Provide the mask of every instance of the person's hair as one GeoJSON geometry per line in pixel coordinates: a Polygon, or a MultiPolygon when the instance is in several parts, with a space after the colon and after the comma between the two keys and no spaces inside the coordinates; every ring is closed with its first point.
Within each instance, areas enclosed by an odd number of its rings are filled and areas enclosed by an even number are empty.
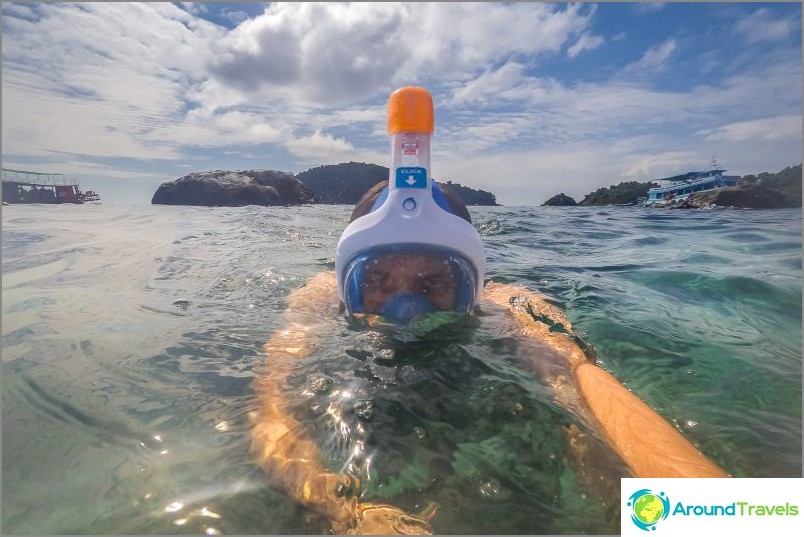
{"type": "MultiPolygon", "coordinates": [[[[356,204],[350,218],[350,223],[358,218],[370,213],[375,202],[384,188],[388,186],[388,180],[384,180],[376,184],[367,191],[356,204]]],[[[452,213],[471,223],[471,218],[468,210],[458,194],[446,184],[438,183],[438,184],[448,203],[452,213]]]]}

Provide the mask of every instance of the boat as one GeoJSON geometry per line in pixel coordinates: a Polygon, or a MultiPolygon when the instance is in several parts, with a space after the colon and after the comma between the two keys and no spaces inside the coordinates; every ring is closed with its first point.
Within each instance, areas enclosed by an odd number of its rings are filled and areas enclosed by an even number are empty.
{"type": "Polygon", "coordinates": [[[696,171],[661,179],[653,180],[659,185],[649,189],[646,197],[638,198],[637,203],[645,206],[658,207],[664,207],[674,205],[685,200],[694,192],[709,192],[736,185],[740,177],[735,176],[727,176],[723,175],[726,170],[719,167],[714,157],[710,169],[703,171],[696,171]]]}
{"type": "Polygon", "coordinates": [[[43,173],[30,171],[2,168],[2,197],[4,204],[29,204],[33,203],[52,204],[60,204],[65,203],[82,204],[86,202],[100,202],[100,195],[93,190],[81,191],[77,180],[68,178],[62,173],[43,173]]]}
{"type": "Polygon", "coordinates": [[[92,190],[88,190],[82,193],[84,202],[100,202],[100,197],[98,193],[92,190]]]}

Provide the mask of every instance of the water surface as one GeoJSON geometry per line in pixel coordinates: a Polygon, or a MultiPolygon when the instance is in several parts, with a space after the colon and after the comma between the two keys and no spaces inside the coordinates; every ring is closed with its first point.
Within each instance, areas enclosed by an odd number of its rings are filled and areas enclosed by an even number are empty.
{"type": "MultiPolygon", "coordinates": [[[[287,294],[319,271],[333,269],[334,247],[352,209],[342,206],[211,208],[105,205],[75,206],[7,206],[2,211],[2,325],[3,527],[7,533],[173,533],[282,534],[327,532],[326,522],[287,499],[250,458],[249,412],[258,407],[251,381],[265,357],[261,346],[282,326],[287,294]]],[[[530,287],[561,307],[596,360],[729,472],[740,477],[801,477],[801,210],[666,211],[623,207],[589,208],[471,208],[473,219],[487,246],[489,279],[530,287]]],[[[501,311],[488,307],[485,313],[445,330],[406,340],[353,329],[341,318],[328,319],[322,343],[293,373],[286,389],[292,413],[307,424],[333,469],[348,464],[349,440],[333,436],[325,408],[338,407],[349,425],[363,424],[366,453],[354,464],[365,480],[364,500],[391,502],[413,511],[438,503],[433,525],[438,533],[619,533],[618,499],[587,485],[568,446],[567,427],[584,427],[582,419],[553,402],[549,385],[521,364],[555,360],[543,348],[518,339],[501,311]],[[329,378],[331,390],[309,390],[309,382],[320,375],[329,378]]],[[[616,461],[605,459],[598,471],[617,476],[616,461]]]]}

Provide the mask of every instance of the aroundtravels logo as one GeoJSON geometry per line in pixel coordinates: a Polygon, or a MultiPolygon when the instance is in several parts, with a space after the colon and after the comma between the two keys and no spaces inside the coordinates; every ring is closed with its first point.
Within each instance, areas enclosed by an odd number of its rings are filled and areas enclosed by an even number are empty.
{"type": "Polygon", "coordinates": [[[801,528],[804,523],[804,478],[622,478],[620,490],[620,530],[622,537],[635,537],[693,535],[720,535],[725,532],[744,533],[751,535],[802,535],[801,528]]]}
{"type": "MultiPolygon", "coordinates": [[[[676,500],[672,505],[669,497],[664,491],[656,493],[647,488],[640,488],[630,496],[627,502],[631,521],[636,527],[644,531],[655,531],[657,524],[669,518],[674,519],[667,522],[670,527],[682,519],[695,519],[700,520],[710,518],[740,518],[745,521],[763,519],[768,520],[784,518],[797,519],[800,514],[799,502],[786,501],[783,496],[773,501],[763,498],[757,498],[752,501],[732,500],[723,501],[724,493],[717,491],[718,502],[701,502],[701,496],[696,494],[682,494],[682,501],[674,494],[676,500]]],[[[627,519],[623,516],[623,525],[627,519]]],[[[629,512],[624,510],[623,515],[629,512]]]]}
{"type": "Polygon", "coordinates": [[[668,497],[662,492],[656,494],[649,489],[641,489],[631,495],[627,504],[631,509],[631,520],[637,527],[645,531],[654,530],[657,523],[667,518],[670,511],[670,502],[668,497]]]}

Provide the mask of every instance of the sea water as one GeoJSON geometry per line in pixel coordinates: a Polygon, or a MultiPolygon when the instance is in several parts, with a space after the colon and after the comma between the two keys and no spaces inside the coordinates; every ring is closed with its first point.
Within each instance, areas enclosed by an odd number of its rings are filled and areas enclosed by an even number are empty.
{"type": "MultiPolygon", "coordinates": [[[[287,295],[316,273],[334,269],[334,249],[352,208],[343,206],[208,208],[107,204],[75,206],[14,205],[2,209],[2,522],[5,533],[62,534],[165,533],[282,534],[328,532],[327,521],[293,502],[256,466],[250,454],[250,413],[259,406],[252,382],[266,359],[262,346],[283,324],[287,295]]],[[[801,477],[802,210],[734,210],[678,211],[622,207],[471,207],[473,222],[486,243],[489,279],[529,287],[563,310],[592,357],[730,473],[739,477],[801,477]]],[[[623,471],[614,458],[599,458],[596,469],[580,467],[569,448],[568,427],[583,425],[577,416],[556,404],[548,385],[535,372],[546,354],[518,338],[502,312],[488,307],[485,312],[446,330],[401,339],[357,331],[338,316],[326,320],[321,343],[289,378],[285,390],[291,413],[306,424],[331,468],[340,471],[350,439],[335,439],[324,409],[337,403],[340,413],[369,432],[361,470],[365,475],[364,500],[435,512],[430,522],[438,533],[618,534],[619,487],[593,487],[584,472],[615,480],[623,471]],[[308,390],[310,379],[323,377],[351,397],[333,402],[332,392],[308,390]]]]}

